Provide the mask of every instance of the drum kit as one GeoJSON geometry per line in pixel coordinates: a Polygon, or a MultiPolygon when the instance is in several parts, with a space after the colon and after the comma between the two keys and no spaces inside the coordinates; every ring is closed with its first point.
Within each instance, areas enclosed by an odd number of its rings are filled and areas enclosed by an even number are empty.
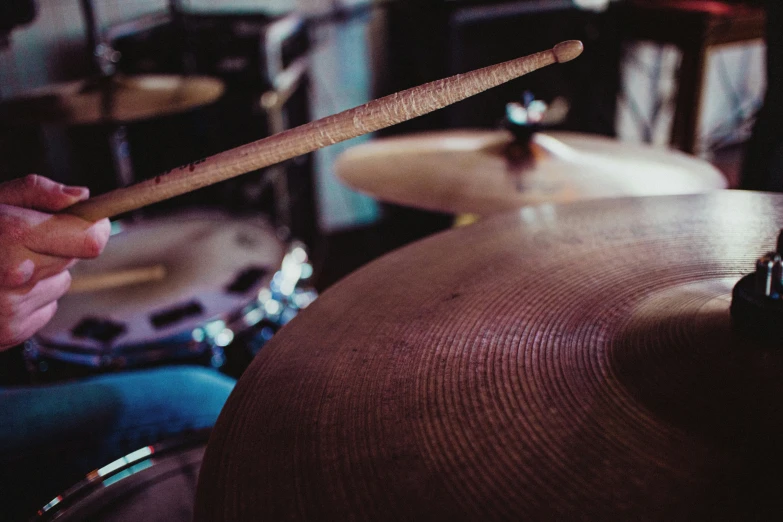
{"type": "Polygon", "coordinates": [[[61,379],[66,368],[70,377],[79,373],[77,369],[104,371],[138,367],[149,364],[199,360],[220,369],[229,355],[240,361],[249,360],[275,332],[315,298],[315,290],[300,284],[312,275],[305,245],[297,242],[283,243],[268,223],[258,216],[241,218],[214,211],[185,211],[162,218],[115,224],[115,233],[100,258],[81,262],[72,269],[73,282],[70,293],[61,299],[58,314],[27,346],[26,355],[38,380],[61,379]]]}
{"type": "MultiPolygon", "coordinates": [[[[24,357],[33,382],[49,382],[109,371],[183,362],[200,362],[236,375],[275,332],[316,297],[316,290],[307,283],[313,272],[306,245],[292,238],[287,223],[273,223],[267,216],[199,208],[188,208],[174,212],[126,215],[113,222],[112,239],[100,259],[82,262],[70,270],[74,279],[69,294],[60,300],[59,314],[37,336],[26,343],[24,357]]],[[[224,82],[214,76],[161,74],[123,74],[116,70],[117,55],[102,33],[91,0],[81,0],[93,76],[34,89],[0,103],[0,121],[13,126],[50,124],[67,127],[97,126],[109,130],[117,184],[124,186],[134,180],[122,127],[135,122],[144,122],[181,114],[215,103],[225,92],[224,82]]],[[[177,2],[170,2],[172,19],[179,14],[177,2]]]]}
{"type": "MultiPolygon", "coordinates": [[[[156,345],[218,357],[242,324],[249,328],[290,306],[289,322],[249,363],[211,433],[201,466],[195,505],[195,520],[509,520],[532,519],[626,520],[763,519],[779,517],[783,434],[781,329],[783,314],[783,242],[776,237],[783,218],[783,196],[726,190],[725,178],[705,162],[679,153],[565,132],[452,131],[374,141],[351,149],[337,162],[337,173],[348,185],[383,200],[436,211],[480,214],[478,222],[429,237],[373,261],[317,296],[296,289],[311,269],[302,246],[287,249],[262,222],[182,215],[170,221],[132,225],[112,239],[103,257],[82,265],[74,275],[95,298],[85,305],[78,290],[64,299],[57,318],[40,334],[36,349],[50,357],[97,366],[147,363],[156,345]],[[109,277],[93,291],[90,276],[118,272],[116,287],[109,277]]],[[[574,58],[580,50],[573,41],[508,65],[431,83],[168,172],[152,180],[93,198],[66,211],[90,219],[112,216],[425,113],[540,67],[574,58]]],[[[38,515],[73,519],[79,503],[63,494],[38,515]]]]}

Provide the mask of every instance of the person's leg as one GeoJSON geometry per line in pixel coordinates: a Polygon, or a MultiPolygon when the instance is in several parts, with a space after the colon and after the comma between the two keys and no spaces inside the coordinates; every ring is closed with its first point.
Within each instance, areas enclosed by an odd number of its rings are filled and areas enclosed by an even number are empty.
{"type": "Polygon", "coordinates": [[[0,505],[4,505],[0,519],[7,515],[6,506],[17,505],[21,516],[27,515],[82,478],[87,473],[137,449],[175,435],[212,426],[233,387],[234,380],[206,367],[175,366],[156,369],[108,374],[84,380],[45,386],[0,388],[0,505]]]}
{"type": "Polygon", "coordinates": [[[741,188],[745,189],[783,192],[783,3],[778,0],[766,0],[764,4],[767,18],[766,36],[767,48],[766,70],[767,74],[767,90],[763,106],[759,113],[746,149],[741,182],[741,188]]]}

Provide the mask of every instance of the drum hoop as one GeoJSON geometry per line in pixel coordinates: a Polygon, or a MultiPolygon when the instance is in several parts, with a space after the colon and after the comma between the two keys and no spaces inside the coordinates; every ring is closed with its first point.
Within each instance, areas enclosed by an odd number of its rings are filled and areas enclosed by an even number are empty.
{"type": "Polygon", "coordinates": [[[156,460],[176,452],[181,453],[205,445],[209,438],[211,427],[193,431],[141,448],[86,474],[85,478],[75,484],[56,497],[39,510],[30,520],[37,522],[55,520],[59,515],[65,509],[88,497],[91,493],[134,475],[148,467],[134,470],[133,468],[146,461],[150,462],[154,466],[156,460]],[[124,472],[128,472],[126,476],[117,477],[124,472]]]}

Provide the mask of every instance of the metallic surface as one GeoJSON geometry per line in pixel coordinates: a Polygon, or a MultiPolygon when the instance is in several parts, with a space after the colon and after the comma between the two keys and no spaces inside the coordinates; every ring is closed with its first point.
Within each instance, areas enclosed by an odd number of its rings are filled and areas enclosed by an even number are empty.
{"type": "Polygon", "coordinates": [[[196,520],[724,520],[776,518],[783,509],[781,468],[783,459],[783,353],[776,344],[745,336],[732,326],[729,310],[732,287],[774,243],[783,217],[783,195],[720,191],[704,195],[620,199],[529,207],[436,235],[380,258],[329,289],[274,337],[243,375],[214,428],[202,469],[197,498],[196,520]]]}
{"type": "Polygon", "coordinates": [[[126,76],[118,74],[108,78],[92,80],[83,80],[49,86],[29,92],[22,96],[5,101],[0,104],[0,116],[8,123],[24,124],[47,123],[69,124],[124,123],[183,112],[212,103],[222,95],[225,88],[221,80],[204,76],[148,75],[126,76]]]}
{"type": "Polygon", "coordinates": [[[705,161],[683,153],[644,145],[624,143],[604,137],[564,132],[538,133],[532,137],[530,158],[522,162],[510,160],[505,153],[513,140],[509,131],[453,131],[424,133],[378,140],[357,146],[343,153],[334,166],[337,176],[350,187],[384,201],[430,210],[455,213],[493,214],[536,203],[558,203],[597,198],[698,193],[727,187],[726,179],[717,169],[705,161]]]}

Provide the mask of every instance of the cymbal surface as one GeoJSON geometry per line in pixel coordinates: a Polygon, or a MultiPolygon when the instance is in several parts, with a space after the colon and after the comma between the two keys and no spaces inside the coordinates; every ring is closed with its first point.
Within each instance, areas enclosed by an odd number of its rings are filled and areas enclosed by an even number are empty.
{"type": "Polygon", "coordinates": [[[107,123],[124,123],[184,112],[216,101],[224,91],[223,82],[219,79],[203,76],[153,75],[138,75],[132,76],[116,75],[106,80],[82,80],[45,87],[0,104],[0,113],[7,122],[26,124],[35,123],[84,124],[107,123]]]}
{"type": "Polygon", "coordinates": [[[569,132],[535,133],[531,142],[532,162],[512,165],[504,154],[504,149],[513,141],[510,133],[502,130],[494,131],[455,130],[450,131],[421,133],[372,141],[349,149],[338,158],[335,167],[338,178],[354,189],[385,201],[435,211],[484,215],[503,212],[531,204],[568,202],[585,199],[630,196],[668,195],[698,193],[727,187],[725,177],[708,162],[680,152],[639,144],[630,144],[603,137],[569,132]]]}
{"type": "Polygon", "coordinates": [[[728,316],[732,284],[753,269],[756,256],[773,246],[783,217],[783,195],[718,191],[702,195],[621,199],[529,207],[433,236],[378,259],[333,286],[275,336],[242,376],[214,428],[202,468],[197,500],[197,520],[714,520],[762,519],[780,514],[783,458],[783,351],[735,332],[728,316]]]}

